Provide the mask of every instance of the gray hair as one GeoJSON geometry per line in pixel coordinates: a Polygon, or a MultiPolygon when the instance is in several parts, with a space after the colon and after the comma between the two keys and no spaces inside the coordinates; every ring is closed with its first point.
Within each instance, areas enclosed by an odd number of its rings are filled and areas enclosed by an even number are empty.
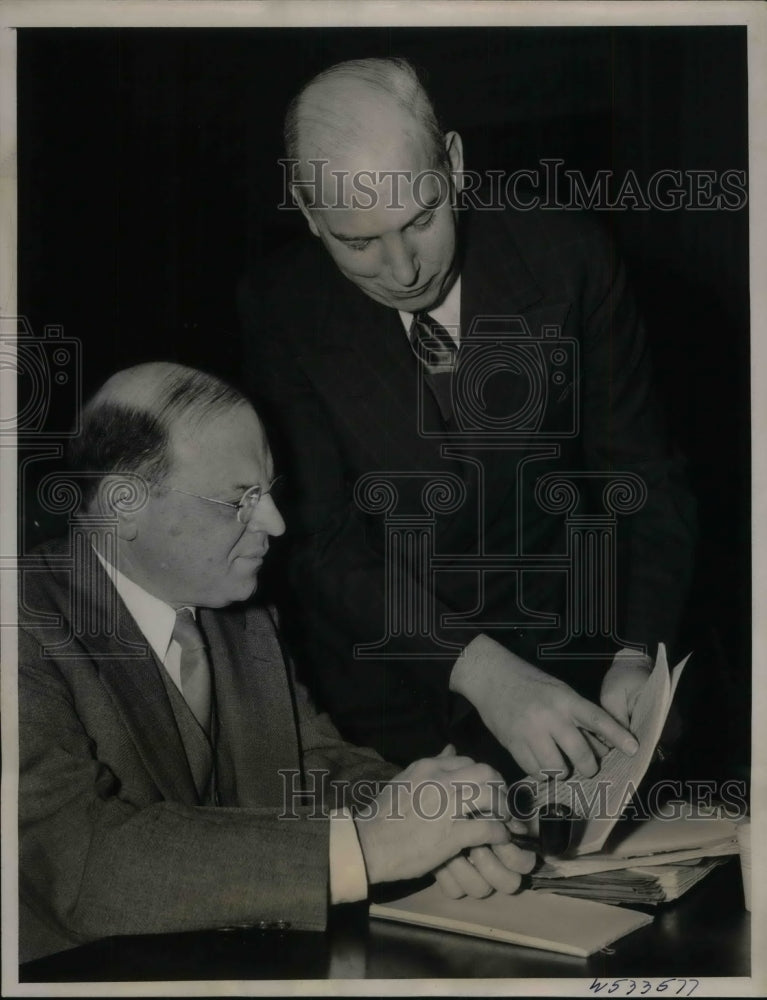
{"type": "Polygon", "coordinates": [[[322,98],[337,85],[353,84],[376,97],[392,101],[397,108],[411,117],[429,145],[435,168],[446,168],[444,135],[431,101],[414,66],[405,58],[368,58],[341,62],[328,68],[309,81],[290,103],[285,117],[284,132],[286,154],[289,159],[299,161],[299,177],[303,160],[301,141],[308,131],[329,136],[343,147],[354,145],[369,124],[359,113],[354,113],[352,101],[343,103],[322,98]]]}
{"type": "Polygon", "coordinates": [[[168,475],[173,461],[169,445],[171,428],[178,420],[201,421],[248,402],[242,393],[215,376],[184,366],[167,363],[151,363],[117,372],[92,398],[83,409],[81,433],[71,442],[69,453],[70,469],[83,474],[82,493],[84,509],[91,507],[103,476],[116,473],[140,474],[147,482],[158,484],[168,475]]]}

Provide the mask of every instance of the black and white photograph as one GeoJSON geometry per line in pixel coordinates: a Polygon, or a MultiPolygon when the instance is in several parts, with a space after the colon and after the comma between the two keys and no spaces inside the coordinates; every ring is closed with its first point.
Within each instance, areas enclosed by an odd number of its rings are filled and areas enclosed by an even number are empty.
{"type": "Polygon", "coordinates": [[[354,995],[767,996],[767,972],[758,944],[764,925],[765,686],[758,667],[764,652],[764,366],[767,58],[767,16],[762,3],[497,3],[16,2],[0,13],[2,211],[0,277],[2,519],[0,525],[3,757],[3,995],[354,995]]]}

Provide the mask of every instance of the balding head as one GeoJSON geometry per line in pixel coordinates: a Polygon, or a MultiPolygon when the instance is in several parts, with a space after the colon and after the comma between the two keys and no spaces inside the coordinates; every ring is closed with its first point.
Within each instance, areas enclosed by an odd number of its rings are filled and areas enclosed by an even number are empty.
{"type": "Polygon", "coordinates": [[[313,78],[290,104],[285,121],[285,142],[288,159],[298,160],[298,178],[306,179],[309,160],[358,160],[361,169],[380,170],[394,169],[394,165],[385,161],[391,153],[391,136],[399,136],[403,143],[423,143],[428,150],[431,167],[442,168],[446,165],[443,135],[431,102],[412,65],[404,59],[385,59],[369,58],[336,64],[313,78]]]}
{"type": "Polygon", "coordinates": [[[140,475],[150,483],[159,483],[168,474],[172,461],[170,442],[175,428],[182,423],[185,428],[247,402],[241,393],[214,376],[185,366],[163,362],[140,365],[117,372],[99,389],[84,408],[81,432],[70,447],[70,463],[73,471],[84,474],[83,503],[86,508],[91,507],[97,492],[100,478],[113,473],[130,473],[140,475]]]}
{"type": "Polygon", "coordinates": [[[181,383],[187,383],[199,374],[194,369],[167,362],[150,362],[119,371],[112,375],[94,395],[88,405],[94,407],[104,404],[131,406],[148,412],[155,413],[162,409],[165,401],[175,392],[174,388],[181,383]]]}
{"type": "Polygon", "coordinates": [[[395,59],[368,59],[339,63],[314,78],[295,99],[286,118],[286,140],[292,174],[291,190],[312,234],[319,238],[343,275],[376,302],[408,313],[431,308],[442,302],[456,281],[459,265],[455,195],[463,170],[462,140],[455,131],[442,134],[429,99],[410,63],[395,59]]]}

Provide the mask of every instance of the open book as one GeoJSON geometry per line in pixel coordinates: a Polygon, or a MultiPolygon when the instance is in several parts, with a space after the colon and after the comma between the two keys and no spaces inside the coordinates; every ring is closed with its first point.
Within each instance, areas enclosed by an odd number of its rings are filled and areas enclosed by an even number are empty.
{"type": "Polygon", "coordinates": [[[534,806],[542,810],[554,801],[570,809],[574,818],[569,855],[589,854],[600,850],[642,780],[654,755],[683,668],[689,657],[680,662],[669,675],[665,646],[661,642],[654,667],[638,698],[632,714],[630,727],[640,746],[633,758],[613,747],[603,758],[596,777],[588,778],[576,774],[567,779],[559,779],[543,784],[539,782],[534,806]]]}

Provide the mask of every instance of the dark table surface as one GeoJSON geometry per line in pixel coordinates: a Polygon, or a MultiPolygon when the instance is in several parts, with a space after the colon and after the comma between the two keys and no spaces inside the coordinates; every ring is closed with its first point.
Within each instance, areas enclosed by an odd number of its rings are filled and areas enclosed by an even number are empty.
{"type": "Polygon", "coordinates": [[[334,908],[327,932],[235,930],[106,939],[21,966],[20,982],[111,982],[167,980],[391,979],[556,978],[689,978],[750,976],[750,918],[744,907],[738,859],[732,858],[676,902],[646,910],[655,914],[653,923],[621,939],[608,950],[582,959],[513,945],[368,918],[363,904],[334,908]]]}

